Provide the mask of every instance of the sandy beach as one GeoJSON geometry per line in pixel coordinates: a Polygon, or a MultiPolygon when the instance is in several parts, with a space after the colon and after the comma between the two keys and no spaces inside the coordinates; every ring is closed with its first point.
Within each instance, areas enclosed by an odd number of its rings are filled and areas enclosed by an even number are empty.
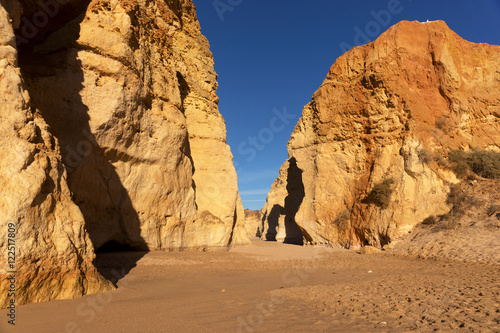
{"type": "Polygon", "coordinates": [[[0,333],[281,332],[500,332],[500,48],[499,7],[483,2],[434,1],[431,5],[418,1],[336,1],[136,0],[0,0],[0,333]]]}
{"type": "Polygon", "coordinates": [[[500,285],[499,266],[474,264],[440,260],[428,260],[380,254],[362,255],[357,252],[320,247],[305,247],[254,240],[251,247],[235,248],[230,251],[200,252],[102,253],[99,258],[101,270],[107,269],[108,278],[117,280],[117,290],[104,294],[87,296],[73,300],[60,300],[17,307],[16,327],[7,324],[6,311],[2,310],[1,332],[215,332],[457,332],[500,332],[500,285]]]}

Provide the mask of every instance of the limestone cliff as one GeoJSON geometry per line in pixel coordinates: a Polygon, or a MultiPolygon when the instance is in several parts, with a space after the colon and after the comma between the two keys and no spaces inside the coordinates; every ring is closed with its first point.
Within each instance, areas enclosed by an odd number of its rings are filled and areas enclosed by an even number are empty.
{"type": "Polygon", "coordinates": [[[431,154],[446,155],[449,149],[479,148],[489,150],[500,150],[500,47],[468,42],[458,36],[442,21],[423,23],[404,21],[392,27],[373,42],[353,49],[340,57],[331,68],[324,82],[305,108],[288,144],[289,160],[283,166],[272,188],[263,211],[266,221],[263,238],[296,241],[302,237],[308,242],[337,244],[347,247],[365,244],[381,246],[403,235],[427,217],[446,213],[450,208],[446,202],[450,185],[457,182],[453,173],[427,157],[431,154]],[[376,195],[386,193],[386,199],[383,203],[376,195]]]}
{"type": "MultiPolygon", "coordinates": [[[[18,262],[18,303],[73,297],[91,292],[107,290],[111,286],[96,271],[92,263],[95,249],[112,242],[138,249],[199,249],[249,243],[244,227],[244,214],[237,188],[237,179],[226,137],[225,122],[218,111],[217,84],[208,42],[201,33],[192,0],[142,1],[113,0],[46,2],[2,0],[0,8],[0,55],[1,127],[0,142],[5,149],[0,172],[2,203],[0,213],[2,257],[7,253],[7,223],[14,220],[17,224],[18,262]],[[41,12],[49,19],[40,22],[41,12]]],[[[2,284],[0,304],[5,304],[5,285],[2,284]]],[[[3,283],[6,272],[3,259],[1,275],[3,283]]]]}
{"type": "Polygon", "coordinates": [[[84,218],[77,205],[72,201],[70,191],[67,185],[67,174],[62,162],[58,140],[50,134],[47,124],[39,113],[30,109],[30,97],[24,86],[18,65],[15,39],[9,16],[4,7],[0,6],[0,134],[0,144],[2,155],[0,162],[0,245],[1,251],[0,292],[0,305],[5,306],[9,298],[7,290],[15,291],[17,305],[29,301],[42,301],[54,298],[68,298],[112,289],[112,285],[101,276],[93,265],[94,249],[86,230],[84,218]],[[13,271],[17,271],[14,282],[6,277],[13,271]]]}

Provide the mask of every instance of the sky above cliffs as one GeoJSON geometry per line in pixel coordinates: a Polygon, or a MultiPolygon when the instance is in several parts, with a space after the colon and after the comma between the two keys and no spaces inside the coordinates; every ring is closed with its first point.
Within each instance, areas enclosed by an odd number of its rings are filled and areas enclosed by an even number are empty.
{"type": "Polygon", "coordinates": [[[334,61],[351,47],[372,41],[391,26],[402,20],[421,21],[444,20],[448,26],[466,40],[500,45],[500,0],[447,0],[443,1],[417,0],[362,0],[358,1],[298,0],[194,0],[202,32],[209,40],[214,57],[219,86],[218,95],[220,99],[219,108],[226,122],[228,143],[231,147],[238,175],[239,188],[244,208],[261,209],[272,184],[278,175],[280,166],[288,157],[286,146],[303,108],[311,99],[312,94],[318,89],[334,61]]]}

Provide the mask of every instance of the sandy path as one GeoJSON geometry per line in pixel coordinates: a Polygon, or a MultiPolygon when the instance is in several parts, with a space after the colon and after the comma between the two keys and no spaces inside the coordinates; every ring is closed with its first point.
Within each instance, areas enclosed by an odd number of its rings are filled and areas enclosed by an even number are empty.
{"type": "MultiPolygon", "coordinates": [[[[230,252],[182,253],[157,252],[145,254],[126,276],[118,281],[118,290],[105,294],[87,296],[81,299],[58,301],[21,306],[17,310],[17,324],[14,330],[7,322],[6,311],[2,309],[0,332],[239,332],[405,332],[409,331],[430,332],[500,332],[500,266],[494,266],[405,258],[381,254],[361,255],[354,252],[312,247],[304,247],[255,241],[253,247],[234,249],[230,252]]],[[[104,254],[104,260],[110,272],[115,266],[127,264],[133,253],[104,254]]]]}

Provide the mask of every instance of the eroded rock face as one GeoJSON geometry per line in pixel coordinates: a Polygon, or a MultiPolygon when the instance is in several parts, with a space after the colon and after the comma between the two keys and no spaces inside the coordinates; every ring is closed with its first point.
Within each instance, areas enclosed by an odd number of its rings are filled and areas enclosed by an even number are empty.
{"type": "Polygon", "coordinates": [[[246,232],[249,236],[250,237],[261,237],[262,231],[262,215],[261,211],[255,210],[245,209],[244,214],[245,212],[245,228],[246,232]]]}
{"type": "Polygon", "coordinates": [[[10,21],[15,18],[16,12],[8,13],[4,7],[0,5],[0,147],[3,155],[0,161],[0,246],[1,250],[0,283],[0,306],[5,307],[11,298],[8,294],[12,280],[8,279],[11,271],[15,271],[15,299],[17,305],[29,302],[36,302],[59,298],[72,298],[86,294],[110,290],[114,287],[98,273],[92,262],[94,258],[94,248],[85,227],[84,217],[76,204],[72,201],[70,191],[67,185],[67,174],[61,158],[58,140],[51,135],[47,124],[39,113],[30,109],[30,98],[22,79],[18,65],[14,32],[10,21]],[[16,256],[9,254],[8,245],[14,245],[16,256]]]}
{"type": "Polygon", "coordinates": [[[498,240],[500,236],[500,179],[482,179],[470,181],[464,181],[453,186],[448,201],[453,207],[448,214],[441,216],[433,216],[416,227],[412,232],[393,244],[389,245],[387,250],[396,255],[409,255],[429,259],[443,258],[462,261],[498,265],[500,261],[500,244],[498,240]]]}
{"type": "MultiPolygon", "coordinates": [[[[2,234],[7,221],[16,220],[19,226],[19,240],[26,254],[25,271],[34,262],[62,278],[59,295],[42,287],[24,288],[33,295],[23,301],[37,301],[60,297],[73,297],[89,292],[106,290],[110,285],[95,270],[91,263],[96,249],[111,242],[126,245],[135,249],[198,249],[250,243],[244,228],[244,212],[238,192],[236,175],[226,137],[225,122],[218,111],[217,82],[208,41],[201,34],[193,3],[189,0],[145,1],[70,1],[56,7],[58,13],[28,37],[23,22],[32,20],[40,9],[36,2],[8,0],[2,4],[1,46],[2,126],[6,128],[0,137],[7,153],[0,171],[4,205],[2,209],[2,234]],[[14,31],[17,39],[24,84],[18,67],[14,31]],[[15,186],[19,195],[9,194],[15,186]]],[[[44,278],[43,271],[32,270],[29,276],[19,275],[25,286],[44,278]]],[[[6,239],[2,235],[2,250],[6,239]]]]}
{"type": "Polygon", "coordinates": [[[26,62],[28,88],[35,104],[61,142],[63,156],[69,172],[69,186],[85,217],[86,225],[95,246],[99,247],[109,241],[116,241],[140,249],[198,248],[227,245],[231,242],[246,242],[239,227],[244,218],[237,189],[236,176],[230,150],[226,143],[225,123],[217,108],[216,77],[208,42],[201,34],[192,1],[143,2],[110,0],[92,2],[86,11],[33,47],[32,54],[26,62]]]}
{"type": "Polygon", "coordinates": [[[450,30],[443,21],[426,23],[402,22],[391,28],[370,44],[352,49],[335,62],[322,85],[305,108],[288,144],[289,156],[299,170],[293,180],[287,179],[291,162],[285,162],[263,208],[267,220],[264,238],[277,234],[286,239],[285,219],[291,215],[306,240],[313,243],[331,243],[348,247],[362,244],[382,246],[406,233],[428,216],[446,213],[449,209],[446,201],[450,184],[458,182],[453,174],[427,158],[430,153],[446,154],[449,149],[462,148],[500,149],[500,120],[497,115],[500,105],[500,47],[467,42],[450,30]],[[382,203],[375,201],[370,193],[375,185],[386,183],[392,191],[389,201],[382,203]],[[296,183],[294,192],[290,190],[290,181],[296,183]],[[286,197],[294,197],[290,204],[286,204],[286,197]],[[297,187],[303,186],[303,192],[297,192],[297,187]],[[277,225],[277,232],[271,229],[277,225]]]}
{"type": "Polygon", "coordinates": [[[28,89],[36,105],[61,142],[63,156],[69,172],[69,186],[84,215],[91,238],[97,248],[112,240],[140,249],[197,248],[227,245],[231,242],[246,242],[238,226],[244,222],[230,150],[226,143],[225,124],[217,108],[216,77],[208,42],[201,34],[192,1],[145,2],[112,0],[91,2],[87,10],[33,47],[32,54],[26,61],[28,89]]]}

